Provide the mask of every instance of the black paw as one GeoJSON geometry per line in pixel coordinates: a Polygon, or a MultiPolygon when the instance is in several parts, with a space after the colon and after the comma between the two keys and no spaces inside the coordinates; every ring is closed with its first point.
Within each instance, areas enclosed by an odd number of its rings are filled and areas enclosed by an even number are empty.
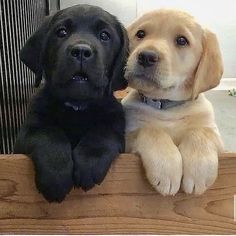
{"type": "Polygon", "coordinates": [[[111,164],[113,158],[106,157],[100,156],[86,156],[82,154],[76,153],[76,157],[74,159],[74,170],[73,175],[74,183],[76,187],[80,187],[85,191],[89,190],[90,189],[96,185],[94,184],[100,184],[104,179],[108,171],[111,164]]]}
{"type": "Polygon", "coordinates": [[[73,186],[73,175],[72,173],[73,167],[72,165],[65,168],[63,170],[59,170],[44,168],[39,169],[41,170],[36,171],[36,175],[35,179],[36,185],[40,193],[42,193],[45,199],[49,202],[62,202],[68,193],[69,193],[73,186]]]}

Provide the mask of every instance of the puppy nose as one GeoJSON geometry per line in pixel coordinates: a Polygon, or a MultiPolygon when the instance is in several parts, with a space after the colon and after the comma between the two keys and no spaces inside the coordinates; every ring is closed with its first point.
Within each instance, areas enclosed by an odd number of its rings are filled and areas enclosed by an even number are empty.
{"type": "Polygon", "coordinates": [[[92,58],[93,54],[92,48],[89,45],[85,44],[78,44],[74,46],[73,47],[71,50],[71,56],[77,58],[79,60],[84,61],[82,60],[87,60],[91,58],[92,58]]]}
{"type": "Polygon", "coordinates": [[[159,58],[158,59],[158,54],[152,51],[142,51],[144,52],[140,52],[138,56],[138,63],[144,67],[148,67],[153,66],[157,62],[159,58]]]}

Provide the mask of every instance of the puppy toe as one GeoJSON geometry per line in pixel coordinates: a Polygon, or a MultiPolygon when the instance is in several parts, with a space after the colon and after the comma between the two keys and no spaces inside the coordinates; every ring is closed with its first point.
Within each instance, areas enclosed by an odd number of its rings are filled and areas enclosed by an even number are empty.
{"type": "Polygon", "coordinates": [[[194,190],[194,194],[199,195],[203,194],[207,189],[206,185],[203,183],[196,183],[195,186],[194,190]]]}
{"type": "Polygon", "coordinates": [[[96,165],[93,169],[93,179],[96,184],[101,184],[105,177],[109,169],[111,163],[106,161],[107,162],[101,162],[96,165]]]}
{"type": "Polygon", "coordinates": [[[79,161],[75,162],[75,169],[73,174],[74,184],[77,188],[81,187],[84,191],[87,191],[92,188],[97,184],[100,184],[104,179],[107,173],[110,166],[111,162],[104,158],[105,159],[100,159],[94,158],[94,160],[89,162],[80,161],[83,159],[81,158],[80,157],[79,161]]]}
{"type": "Polygon", "coordinates": [[[63,193],[62,191],[57,191],[56,188],[53,188],[52,191],[48,190],[46,191],[44,190],[40,191],[44,197],[48,202],[56,202],[60,203],[61,202],[65,199],[67,193],[63,193]]]}
{"type": "Polygon", "coordinates": [[[184,176],[182,183],[182,190],[186,193],[190,194],[193,193],[194,189],[194,182],[192,178],[187,178],[184,176]]]}
{"type": "Polygon", "coordinates": [[[203,194],[215,181],[217,177],[218,169],[218,167],[217,156],[207,156],[203,157],[199,157],[192,161],[185,160],[184,165],[184,174],[182,183],[182,187],[183,191],[190,194],[192,193],[198,195],[203,194]]]}
{"type": "Polygon", "coordinates": [[[160,183],[157,187],[157,191],[163,195],[164,196],[169,195],[170,193],[170,183],[169,179],[165,179],[165,180],[160,182],[160,183]]]}
{"type": "Polygon", "coordinates": [[[73,185],[72,177],[70,177],[66,178],[65,176],[61,178],[58,177],[60,176],[50,176],[50,178],[45,178],[45,176],[41,177],[42,176],[37,176],[36,179],[36,185],[40,193],[42,193],[45,199],[49,202],[60,202],[64,200],[66,196],[70,191],[72,189],[73,185]]]}
{"type": "Polygon", "coordinates": [[[79,186],[85,191],[87,191],[94,187],[95,184],[93,178],[91,171],[92,170],[87,169],[89,170],[82,171],[80,175],[80,184],[79,186]]]}
{"type": "Polygon", "coordinates": [[[90,181],[86,181],[88,182],[81,183],[81,187],[85,192],[90,190],[91,189],[95,186],[94,182],[90,181]]]}
{"type": "Polygon", "coordinates": [[[182,183],[182,187],[183,191],[189,194],[193,194],[200,195],[202,194],[214,183],[215,179],[216,178],[209,180],[211,181],[207,181],[206,182],[207,178],[206,176],[193,176],[189,177],[187,176],[189,175],[185,174],[182,183]]]}
{"type": "Polygon", "coordinates": [[[179,190],[182,176],[182,161],[180,155],[176,155],[176,159],[172,158],[173,159],[166,159],[168,158],[163,159],[164,161],[156,159],[155,165],[145,165],[146,175],[149,181],[154,188],[161,194],[165,196],[168,195],[175,195],[178,191],[179,190]]]}
{"type": "Polygon", "coordinates": [[[102,172],[104,173],[95,173],[93,178],[95,183],[99,185],[102,183],[106,175],[106,173],[102,172]]]}
{"type": "Polygon", "coordinates": [[[205,185],[206,188],[208,188],[213,185],[217,177],[218,173],[218,169],[217,169],[213,171],[215,173],[211,175],[210,175],[206,178],[205,185]]]}
{"type": "Polygon", "coordinates": [[[181,179],[177,180],[178,179],[175,180],[171,183],[169,195],[174,195],[179,191],[181,179]]]}
{"type": "Polygon", "coordinates": [[[166,175],[165,178],[161,179],[162,178],[154,177],[150,178],[150,175],[148,178],[151,184],[155,189],[157,191],[164,196],[169,195],[175,195],[178,191],[180,187],[180,183],[181,179],[176,176],[176,179],[174,180],[169,179],[166,175]]]}

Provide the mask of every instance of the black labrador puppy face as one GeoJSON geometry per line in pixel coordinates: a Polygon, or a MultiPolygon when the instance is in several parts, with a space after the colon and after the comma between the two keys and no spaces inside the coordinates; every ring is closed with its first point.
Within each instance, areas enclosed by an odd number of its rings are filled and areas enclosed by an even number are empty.
{"type": "Polygon", "coordinates": [[[125,30],[115,17],[100,8],[87,5],[78,5],[58,12],[53,16],[48,18],[41,27],[27,42],[21,53],[21,60],[32,70],[37,74],[37,83],[40,83],[42,74],[44,74],[46,81],[52,88],[52,92],[61,99],[66,100],[72,100],[98,98],[103,96],[107,92],[125,88],[127,84],[123,76],[123,69],[125,65],[128,52],[128,39],[125,30]]]}

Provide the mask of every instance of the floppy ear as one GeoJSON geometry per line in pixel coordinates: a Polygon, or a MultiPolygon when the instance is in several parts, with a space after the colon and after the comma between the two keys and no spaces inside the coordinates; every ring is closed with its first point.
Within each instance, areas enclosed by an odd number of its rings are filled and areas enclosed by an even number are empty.
{"type": "Polygon", "coordinates": [[[119,27],[120,28],[119,32],[121,41],[121,45],[119,51],[119,55],[118,53],[116,60],[115,58],[115,63],[113,67],[113,72],[111,81],[112,83],[111,88],[112,86],[112,91],[121,90],[126,88],[128,84],[126,79],[124,77],[124,73],[125,67],[127,60],[128,56],[129,44],[128,36],[126,30],[123,25],[120,24],[119,27]]]}
{"type": "Polygon", "coordinates": [[[35,84],[35,88],[39,86],[42,79],[43,70],[42,67],[42,63],[43,57],[46,38],[47,33],[49,24],[52,17],[48,16],[49,17],[46,17],[43,23],[38,29],[26,42],[23,48],[21,49],[20,54],[20,58],[23,63],[31,70],[36,74],[35,84]]]}
{"type": "Polygon", "coordinates": [[[221,77],[223,73],[223,65],[222,58],[218,42],[216,35],[208,30],[205,30],[203,38],[203,53],[200,60],[197,70],[195,74],[193,89],[193,100],[197,97],[199,93],[206,91],[217,86],[220,82],[221,77]]]}

